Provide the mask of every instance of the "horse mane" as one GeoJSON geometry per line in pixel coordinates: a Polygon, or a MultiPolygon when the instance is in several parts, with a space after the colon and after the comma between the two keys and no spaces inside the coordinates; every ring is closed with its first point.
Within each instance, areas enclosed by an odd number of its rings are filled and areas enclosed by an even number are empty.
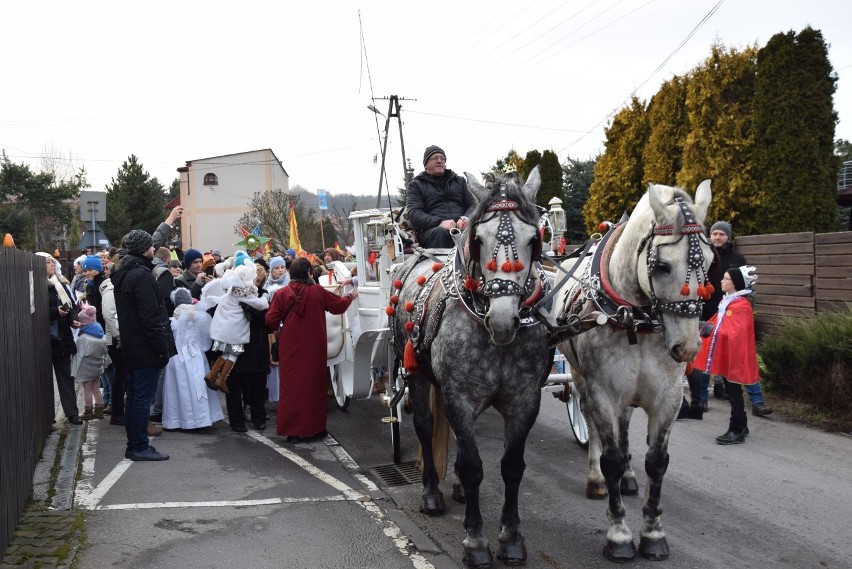
{"type": "MultiPolygon", "coordinates": [[[[631,214],[621,238],[630,250],[635,250],[639,242],[646,234],[651,223],[654,219],[654,214],[649,202],[647,190],[631,214]]],[[[654,184],[654,188],[660,202],[667,205],[671,204],[675,198],[681,197],[692,208],[694,204],[693,198],[683,188],[654,184]]],[[[681,208],[675,208],[675,215],[674,219],[666,220],[665,223],[672,223],[676,234],[681,232],[685,221],[681,208]]]]}
{"type": "Polygon", "coordinates": [[[540,215],[536,204],[530,201],[522,191],[522,186],[516,173],[501,175],[489,173],[484,176],[484,185],[489,192],[488,199],[479,202],[470,217],[470,226],[474,225],[482,219],[488,206],[496,199],[500,197],[501,188],[505,186],[507,199],[517,202],[519,206],[517,213],[522,220],[531,224],[536,224],[540,215]]]}

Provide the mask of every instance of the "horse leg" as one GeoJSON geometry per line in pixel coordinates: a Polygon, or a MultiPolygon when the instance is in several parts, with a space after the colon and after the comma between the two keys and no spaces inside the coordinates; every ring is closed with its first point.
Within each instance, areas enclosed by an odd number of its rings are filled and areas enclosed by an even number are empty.
{"type": "Polygon", "coordinates": [[[619,424],[620,429],[619,446],[621,451],[626,458],[627,462],[625,471],[621,479],[620,485],[620,489],[622,496],[633,495],[638,495],[639,488],[635,473],[631,466],[632,456],[629,450],[629,426],[633,411],[633,407],[627,407],[621,417],[619,424]]]}
{"type": "Polygon", "coordinates": [[[586,491],[586,496],[590,499],[597,500],[601,500],[607,497],[607,491],[605,479],[600,466],[600,457],[602,452],[600,439],[597,428],[588,411],[585,401],[585,396],[581,401],[581,408],[584,415],[587,419],[587,425],[589,442],[588,451],[588,464],[589,470],[587,478],[586,491]]]}
{"type": "Polygon", "coordinates": [[[651,444],[646,454],[645,461],[645,470],[648,477],[649,486],[643,510],[644,524],[640,533],[639,553],[650,560],[663,560],[668,558],[669,550],[662,524],[662,509],[660,503],[662,481],[669,462],[669,456],[667,449],[670,426],[668,430],[654,429],[658,431],[652,435],[651,444]]]}
{"type": "Polygon", "coordinates": [[[527,436],[537,415],[537,411],[519,414],[517,410],[510,416],[505,418],[505,448],[501,463],[501,472],[504,483],[504,502],[501,519],[501,530],[498,537],[499,545],[497,557],[504,565],[517,566],[526,565],[527,553],[523,536],[519,530],[520,521],[518,509],[519,488],[525,469],[524,453],[527,436]]]}
{"type": "Polygon", "coordinates": [[[421,446],[422,454],[422,477],[423,491],[421,499],[421,511],[431,516],[444,514],[446,510],[444,499],[439,487],[439,478],[435,466],[432,443],[433,425],[433,415],[429,406],[429,393],[431,385],[424,377],[415,377],[409,383],[409,388],[413,409],[413,421],[416,433],[421,446]]]}
{"type": "Polygon", "coordinates": [[[620,489],[620,482],[628,463],[627,458],[621,451],[611,432],[601,437],[603,452],[600,458],[600,467],[605,479],[609,495],[609,504],[607,515],[610,524],[607,534],[607,542],[603,551],[604,555],[610,560],[616,562],[625,562],[634,558],[636,551],[632,538],[632,534],[624,519],[625,515],[620,489]]]}

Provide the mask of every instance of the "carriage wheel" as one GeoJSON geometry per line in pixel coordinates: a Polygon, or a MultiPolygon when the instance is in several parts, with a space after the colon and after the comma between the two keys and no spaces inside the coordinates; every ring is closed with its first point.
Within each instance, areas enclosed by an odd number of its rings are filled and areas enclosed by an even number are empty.
{"type": "Polygon", "coordinates": [[[570,386],[569,398],[566,404],[570,423],[575,440],[583,449],[588,449],[589,439],[587,424],[581,409],[580,402],[580,395],[575,385],[571,381],[570,386]]]}
{"type": "MultiPolygon", "coordinates": [[[[391,407],[390,411],[392,420],[390,425],[391,427],[391,439],[393,455],[393,463],[398,465],[401,461],[400,434],[400,412],[404,404],[404,396],[398,404],[391,407]]],[[[403,383],[398,373],[393,382],[388,381],[387,386],[387,396],[391,399],[401,389],[403,389],[403,383]]]]}
{"type": "Polygon", "coordinates": [[[338,407],[341,411],[346,411],[351,401],[351,397],[347,396],[343,386],[341,374],[339,369],[339,365],[334,365],[330,370],[331,376],[331,382],[334,393],[335,400],[338,407]]]}

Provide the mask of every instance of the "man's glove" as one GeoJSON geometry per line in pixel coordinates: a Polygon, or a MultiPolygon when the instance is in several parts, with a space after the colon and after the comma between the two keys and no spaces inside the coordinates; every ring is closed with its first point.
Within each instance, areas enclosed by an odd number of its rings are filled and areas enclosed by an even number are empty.
{"type": "Polygon", "coordinates": [[[708,337],[712,334],[714,327],[705,321],[699,321],[699,332],[700,336],[704,338],[708,337]]]}

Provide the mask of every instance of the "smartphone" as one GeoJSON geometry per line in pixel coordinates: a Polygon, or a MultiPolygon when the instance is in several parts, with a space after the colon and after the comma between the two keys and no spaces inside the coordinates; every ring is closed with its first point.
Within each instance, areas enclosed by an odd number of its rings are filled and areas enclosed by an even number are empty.
{"type": "Polygon", "coordinates": [[[214,275],[214,271],[215,267],[213,266],[211,266],[204,269],[204,273],[208,276],[213,277],[214,275]]]}

